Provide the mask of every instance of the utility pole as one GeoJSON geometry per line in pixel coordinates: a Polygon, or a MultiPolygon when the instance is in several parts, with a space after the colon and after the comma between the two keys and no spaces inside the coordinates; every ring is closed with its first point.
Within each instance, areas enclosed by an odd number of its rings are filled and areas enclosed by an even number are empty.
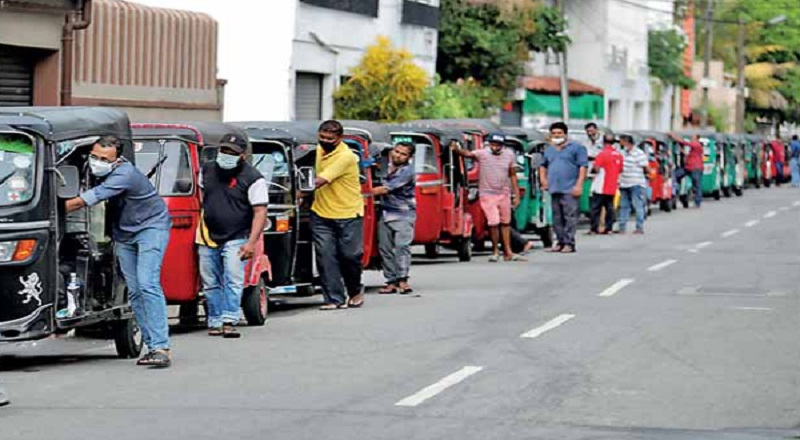
{"type": "Polygon", "coordinates": [[[738,24],[737,47],[737,90],[735,120],[735,127],[736,133],[744,133],[745,102],[745,77],[744,73],[746,61],[745,58],[745,22],[739,17],[738,24]]]}
{"type": "Polygon", "coordinates": [[[701,124],[703,129],[708,128],[709,118],[709,86],[710,66],[713,38],[713,0],[707,0],[707,6],[705,14],[706,47],[704,53],[703,85],[702,106],[702,111],[701,124]]]}
{"type": "MultiPolygon", "coordinates": [[[[562,118],[564,122],[568,122],[570,117],[569,108],[569,91],[567,57],[567,47],[565,46],[559,54],[560,82],[561,107],[562,111],[562,118]]],[[[556,0],[556,4],[563,16],[566,16],[565,11],[565,0],[556,0]]]]}

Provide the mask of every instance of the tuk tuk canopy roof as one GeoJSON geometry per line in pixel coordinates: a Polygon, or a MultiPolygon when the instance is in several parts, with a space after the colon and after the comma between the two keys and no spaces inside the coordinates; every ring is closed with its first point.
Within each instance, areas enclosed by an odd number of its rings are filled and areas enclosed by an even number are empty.
{"type": "Polygon", "coordinates": [[[717,140],[722,140],[722,135],[714,131],[708,130],[698,129],[696,130],[687,130],[676,132],[677,135],[685,137],[696,135],[703,137],[710,138],[717,140]]]}
{"type": "Polygon", "coordinates": [[[545,135],[541,132],[533,129],[529,129],[518,127],[512,127],[506,126],[502,128],[502,132],[506,135],[515,137],[520,139],[526,142],[545,141],[545,135]]]}
{"type": "Polygon", "coordinates": [[[481,131],[485,133],[502,132],[501,126],[487,119],[429,119],[427,120],[414,121],[418,123],[430,124],[436,126],[458,128],[463,130],[476,131],[481,131]]]}
{"type": "Polygon", "coordinates": [[[316,145],[318,141],[317,137],[319,125],[322,121],[308,120],[301,121],[254,121],[232,122],[230,124],[235,125],[243,129],[248,133],[260,135],[271,130],[281,130],[290,135],[297,144],[309,144],[316,145]]]}
{"type": "Polygon", "coordinates": [[[463,131],[456,128],[437,126],[427,123],[419,121],[415,121],[396,125],[388,127],[392,133],[403,132],[407,132],[424,134],[428,134],[437,137],[442,145],[448,145],[452,139],[459,142],[463,141],[463,131]]]}
{"type": "Polygon", "coordinates": [[[652,138],[659,142],[664,143],[669,143],[670,138],[667,133],[663,132],[648,130],[635,130],[630,132],[639,136],[644,139],[648,139],[652,138]]]}
{"type": "Polygon", "coordinates": [[[83,137],[113,135],[118,137],[125,144],[129,144],[131,139],[131,132],[129,119],[126,113],[118,109],[103,107],[8,107],[0,109],[0,127],[6,126],[14,129],[33,132],[49,141],[56,142],[77,139],[83,137]]]}
{"type": "Polygon", "coordinates": [[[347,134],[353,134],[366,133],[369,137],[370,143],[390,144],[391,142],[389,127],[385,124],[370,121],[352,120],[344,120],[339,121],[343,126],[347,134]]]}
{"type": "Polygon", "coordinates": [[[246,139],[248,138],[247,134],[239,127],[232,124],[228,124],[219,122],[177,122],[175,123],[137,123],[132,125],[134,138],[177,137],[196,143],[201,147],[206,146],[218,146],[224,136],[230,134],[234,134],[246,139]]]}

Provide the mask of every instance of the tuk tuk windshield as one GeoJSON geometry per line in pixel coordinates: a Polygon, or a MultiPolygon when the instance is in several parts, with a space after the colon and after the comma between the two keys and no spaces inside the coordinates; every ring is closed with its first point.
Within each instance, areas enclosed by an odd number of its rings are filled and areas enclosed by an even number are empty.
{"type": "Polygon", "coordinates": [[[185,142],[177,140],[144,140],[135,142],[134,148],[136,165],[150,180],[158,190],[161,196],[176,196],[193,194],[193,174],[191,164],[191,158],[188,146],[185,142]]]}
{"type": "Polygon", "coordinates": [[[438,174],[438,170],[436,154],[433,146],[429,144],[422,144],[418,143],[416,146],[416,150],[414,160],[415,174],[438,174]]]}
{"type": "Polygon", "coordinates": [[[274,203],[283,198],[290,196],[292,183],[291,179],[290,168],[284,148],[279,144],[253,142],[253,148],[252,161],[253,165],[264,177],[268,185],[270,201],[274,203]]]}
{"type": "Polygon", "coordinates": [[[20,133],[0,133],[0,206],[10,206],[29,202],[33,196],[35,189],[35,146],[30,138],[20,133]]]}

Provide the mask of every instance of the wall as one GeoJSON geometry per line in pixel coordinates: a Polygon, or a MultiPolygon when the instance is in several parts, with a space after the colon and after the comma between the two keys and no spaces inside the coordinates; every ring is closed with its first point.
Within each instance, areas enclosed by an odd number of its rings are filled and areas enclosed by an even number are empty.
{"type": "MultiPolygon", "coordinates": [[[[722,61],[712,60],[709,66],[709,77],[716,83],[714,87],[709,87],[709,104],[723,111],[725,118],[725,126],[727,131],[731,131],[734,129],[735,119],[736,92],[735,85],[732,78],[726,77],[724,70],[724,65],[722,61]]],[[[703,62],[697,60],[692,67],[692,78],[698,83],[703,77],[703,62]]],[[[694,103],[695,108],[702,106],[703,89],[697,86],[691,93],[691,102],[694,103]]]]}
{"type": "MultiPolygon", "coordinates": [[[[292,59],[292,71],[297,72],[308,72],[324,74],[322,116],[327,119],[333,115],[333,101],[332,96],[339,84],[341,77],[347,75],[348,70],[359,63],[366,47],[374,43],[380,35],[389,37],[396,46],[406,49],[414,56],[415,62],[425,69],[432,78],[435,72],[437,33],[435,29],[401,24],[403,0],[379,0],[379,16],[376,18],[309,5],[301,2],[297,6],[296,21],[292,59]]],[[[426,4],[438,7],[438,0],[434,0],[426,4]]],[[[294,96],[293,83],[289,97],[293,101],[294,96]]]]}

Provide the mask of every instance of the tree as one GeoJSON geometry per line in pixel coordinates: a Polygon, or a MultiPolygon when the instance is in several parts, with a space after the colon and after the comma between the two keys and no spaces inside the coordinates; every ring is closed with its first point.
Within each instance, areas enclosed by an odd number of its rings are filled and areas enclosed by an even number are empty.
{"type": "Polygon", "coordinates": [[[437,76],[436,82],[426,90],[420,113],[422,118],[427,119],[456,118],[484,118],[490,116],[492,103],[498,100],[493,90],[480,86],[474,79],[462,80],[456,82],[442,83],[437,76]]]}
{"type": "Polygon", "coordinates": [[[368,47],[359,65],[350,70],[350,79],[334,94],[336,118],[367,120],[386,122],[400,122],[419,118],[418,110],[429,82],[426,72],[413,62],[413,56],[406,51],[395,48],[387,37],[379,37],[377,43],[368,47]]]}
{"type": "Polygon", "coordinates": [[[684,74],[684,68],[682,62],[683,52],[688,43],[684,35],[674,29],[663,29],[665,30],[651,29],[648,34],[648,65],[651,75],[661,80],[664,84],[677,86],[681,88],[689,89],[694,87],[694,82],[691,78],[684,74]]]}

